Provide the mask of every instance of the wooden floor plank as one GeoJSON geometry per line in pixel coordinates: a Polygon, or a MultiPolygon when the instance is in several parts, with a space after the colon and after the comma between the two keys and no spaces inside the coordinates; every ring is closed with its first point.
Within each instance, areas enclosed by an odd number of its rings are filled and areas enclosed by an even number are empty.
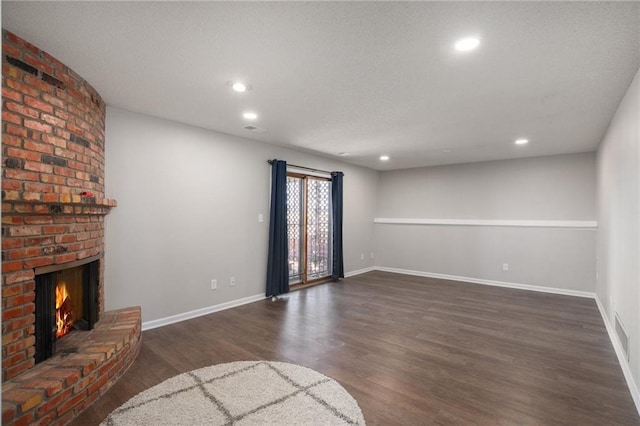
{"type": "Polygon", "coordinates": [[[243,360],[274,360],[304,365],[336,379],[356,398],[369,425],[640,425],[640,420],[595,302],[590,299],[379,272],[372,272],[333,283],[327,283],[293,292],[277,302],[265,300],[145,332],[139,357],[123,378],[72,424],[77,425],[98,425],[111,411],[138,393],[177,374],[214,364],[243,360]]]}

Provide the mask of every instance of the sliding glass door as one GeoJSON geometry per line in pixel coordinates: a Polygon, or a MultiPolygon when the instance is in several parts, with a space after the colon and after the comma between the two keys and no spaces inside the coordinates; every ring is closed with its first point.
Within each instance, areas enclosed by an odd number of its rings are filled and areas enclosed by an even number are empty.
{"type": "Polygon", "coordinates": [[[288,173],[287,178],[287,199],[288,257],[290,284],[303,284],[329,277],[331,273],[331,218],[330,205],[331,183],[330,179],[293,173],[288,173]]]}

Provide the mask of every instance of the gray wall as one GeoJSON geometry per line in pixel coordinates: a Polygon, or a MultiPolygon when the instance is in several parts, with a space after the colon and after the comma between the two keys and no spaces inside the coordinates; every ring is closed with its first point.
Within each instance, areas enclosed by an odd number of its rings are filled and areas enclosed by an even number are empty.
{"type": "Polygon", "coordinates": [[[436,218],[465,219],[578,220],[595,220],[595,153],[577,154],[475,163],[381,172],[377,217],[436,218]]]}
{"type": "Polygon", "coordinates": [[[603,140],[599,149],[597,159],[598,181],[598,218],[599,226],[597,252],[598,256],[598,271],[597,294],[604,307],[610,323],[614,323],[614,313],[617,312],[630,335],[630,357],[629,366],[637,386],[640,382],[640,70],[636,75],[617,111],[603,140]]]}
{"type": "Polygon", "coordinates": [[[344,170],[345,211],[344,228],[345,272],[373,266],[371,258],[360,254],[373,252],[373,217],[375,209],[378,173],[367,169],[244,139],[108,107],[106,129],[106,171],[107,197],[117,199],[118,205],[106,218],[105,299],[106,310],[135,305],[142,305],[143,321],[153,320],[264,293],[266,271],[270,168],[266,159],[279,158],[291,163],[327,170],[344,170]],[[210,279],[218,279],[218,290],[210,290],[210,279]],[[228,283],[231,276],[236,277],[236,286],[230,287],[228,283]],[[264,223],[258,223],[258,213],[264,214],[264,223]]]}
{"type": "MultiPolygon", "coordinates": [[[[595,153],[576,154],[393,171],[381,173],[376,217],[387,218],[517,220],[595,220],[595,153]]],[[[595,292],[595,230],[534,227],[455,226],[389,224],[375,224],[377,265],[394,268],[477,279],[589,292],[595,292]],[[509,263],[509,271],[502,271],[503,263],[509,263]]]]}

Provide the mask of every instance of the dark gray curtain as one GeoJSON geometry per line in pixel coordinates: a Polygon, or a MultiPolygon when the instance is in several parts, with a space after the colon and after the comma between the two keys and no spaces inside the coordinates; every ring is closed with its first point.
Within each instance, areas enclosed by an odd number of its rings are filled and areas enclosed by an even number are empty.
{"type": "Polygon", "coordinates": [[[272,167],[270,217],[268,258],[266,292],[266,296],[269,297],[289,292],[288,249],[287,222],[286,161],[274,160],[271,163],[272,167]]]}
{"type": "Polygon", "coordinates": [[[332,270],[332,279],[337,280],[344,277],[343,246],[342,230],[343,226],[343,172],[332,172],[332,190],[331,194],[332,198],[332,212],[333,234],[333,253],[332,257],[333,261],[332,270]]]}

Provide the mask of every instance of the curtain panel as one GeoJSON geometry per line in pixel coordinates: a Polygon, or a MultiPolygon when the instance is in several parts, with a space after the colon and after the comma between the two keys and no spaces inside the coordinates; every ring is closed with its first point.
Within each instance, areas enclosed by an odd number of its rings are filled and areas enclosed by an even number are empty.
{"type": "Polygon", "coordinates": [[[338,280],[344,277],[343,246],[343,237],[342,233],[343,227],[343,172],[332,172],[332,189],[331,193],[332,201],[333,247],[333,251],[332,280],[338,280]]]}
{"type": "Polygon", "coordinates": [[[289,292],[288,244],[287,225],[287,190],[286,186],[287,172],[287,165],[286,161],[278,160],[273,160],[271,164],[271,194],[270,213],[268,257],[266,291],[266,296],[270,297],[289,292]]]}

